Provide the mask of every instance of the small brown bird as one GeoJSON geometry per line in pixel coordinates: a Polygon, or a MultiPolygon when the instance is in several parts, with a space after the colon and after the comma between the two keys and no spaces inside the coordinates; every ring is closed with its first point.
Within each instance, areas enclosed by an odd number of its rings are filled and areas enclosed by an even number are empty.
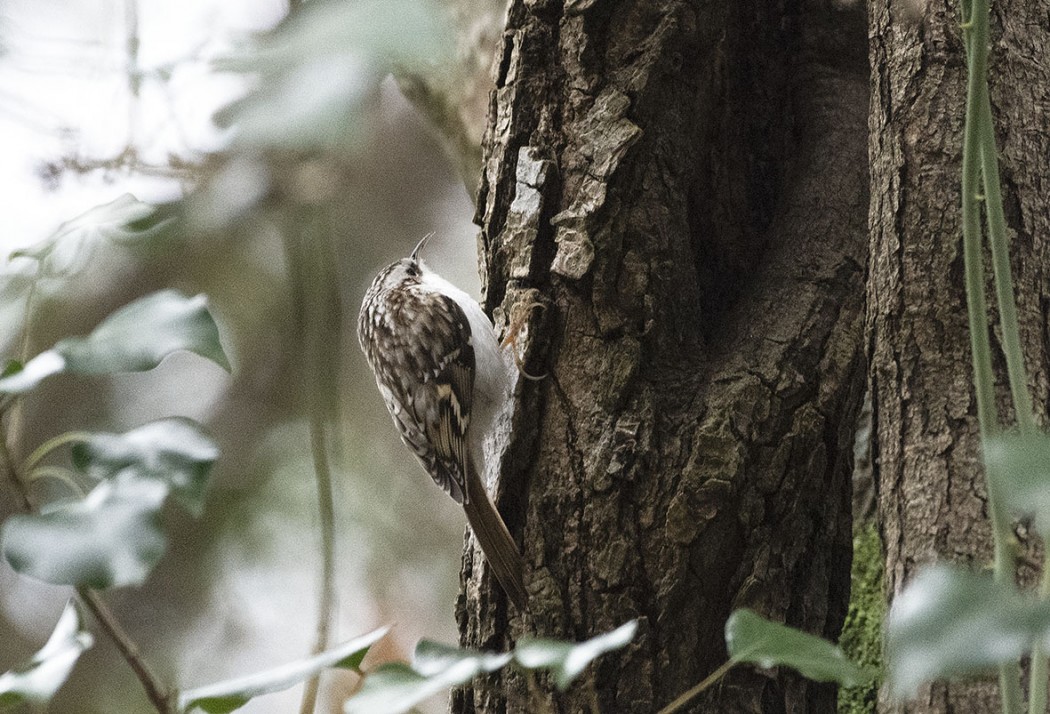
{"type": "Polygon", "coordinates": [[[513,362],[506,359],[489,320],[476,301],[429,269],[418,256],[430,234],[421,240],[409,256],[393,263],[377,274],[366,294],[358,318],[358,337],[382,396],[405,444],[412,450],[433,480],[464,508],[469,523],[500,584],[519,610],[525,609],[522,557],[485,487],[483,443],[498,413],[511,397],[513,362]]]}

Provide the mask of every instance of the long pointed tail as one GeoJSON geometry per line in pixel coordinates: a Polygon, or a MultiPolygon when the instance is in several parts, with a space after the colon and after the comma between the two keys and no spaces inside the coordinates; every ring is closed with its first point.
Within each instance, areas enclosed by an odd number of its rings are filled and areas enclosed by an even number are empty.
{"type": "Polygon", "coordinates": [[[508,530],[477,473],[472,469],[467,478],[468,502],[463,505],[468,521],[497,579],[502,587],[519,611],[525,611],[526,594],[523,582],[523,560],[508,530]]]}

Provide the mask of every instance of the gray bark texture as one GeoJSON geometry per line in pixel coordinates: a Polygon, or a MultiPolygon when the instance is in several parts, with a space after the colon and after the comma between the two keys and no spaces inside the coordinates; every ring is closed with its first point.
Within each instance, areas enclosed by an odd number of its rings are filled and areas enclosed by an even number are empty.
{"type": "MultiPolygon", "coordinates": [[[[464,561],[465,594],[456,608],[464,646],[504,649],[524,635],[582,640],[637,617],[640,632],[625,650],[605,657],[565,694],[511,670],[455,692],[452,712],[655,712],[725,661],[723,626],[733,608],[744,607],[819,635],[836,638],[847,606],[851,552],[850,483],[853,426],[864,386],[864,268],[866,261],[868,75],[865,8],[832,0],[703,2],[513,0],[497,56],[477,214],[488,307],[501,329],[518,330],[515,346],[538,381],[522,380],[498,491],[498,504],[523,549],[530,606],[524,615],[510,611],[477,553],[469,550],[464,561]]],[[[742,666],[685,711],[832,713],[835,690],[784,671],[763,672],[742,666]]]]}
{"type": "MultiPolygon", "coordinates": [[[[870,3],[872,83],[871,154],[872,180],[870,273],[867,317],[879,517],[886,550],[887,593],[894,597],[920,567],[937,559],[987,565],[992,553],[980,459],[964,290],[959,195],[966,72],[958,3],[939,0],[923,3],[876,0],[870,3]]],[[[1050,168],[1050,143],[1045,112],[1050,94],[1050,4],[1043,0],[998,0],[992,5],[991,98],[995,113],[1023,344],[1039,420],[1045,416],[1048,383],[1047,282],[1050,263],[1045,236],[1050,235],[1046,199],[1050,168]]],[[[990,682],[936,684],[925,688],[916,700],[905,705],[881,701],[881,712],[984,713],[999,710],[997,687],[990,682]]],[[[1001,418],[1012,423],[1003,388],[1001,418]]],[[[995,354],[1003,387],[1002,354],[995,354]]]]}

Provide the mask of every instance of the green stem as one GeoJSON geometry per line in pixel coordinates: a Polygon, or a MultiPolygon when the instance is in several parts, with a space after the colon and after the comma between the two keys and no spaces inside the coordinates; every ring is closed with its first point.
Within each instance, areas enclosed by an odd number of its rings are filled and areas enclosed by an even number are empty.
{"type": "Polygon", "coordinates": [[[1010,263],[1009,247],[1000,184],[998,161],[988,93],[985,85],[983,93],[979,127],[981,135],[981,161],[989,241],[994,272],[1003,348],[1014,409],[1018,425],[1022,433],[1030,434],[1035,432],[1035,421],[1020,338],[1013,278],[1010,263]]]}
{"type": "Polygon", "coordinates": [[[32,452],[26,459],[23,468],[26,472],[30,472],[52,451],[66,444],[73,443],[83,443],[89,440],[91,436],[90,432],[78,431],[71,431],[59,435],[45,441],[32,452]]]}
{"type": "MultiPolygon", "coordinates": [[[[1018,427],[1022,434],[1034,434],[1037,430],[1021,343],[1005,216],[1001,191],[1001,182],[993,118],[987,81],[981,83],[977,100],[977,121],[980,140],[981,168],[990,249],[994,272],[1003,348],[1011,394],[1018,427]]],[[[1048,656],[1041,648],[1036,647],[1032,653],[1029,692],[1029,714],[1045,714],[1047,705],[1048,656]]],[[[1045,600],[1050,596],[1050,569],[1044,564],[1038,597],[1045,600]]]]}
{"type": "MultiPolygon", "coordinates": [[[[978,194],[980,179],[982,107],[987,95],[988,0],[970,0],[970,16],[965,17],[968,64],[966,118],[963,151],[962,184],[962,206],[965,280],[978,417],[982,443],[999,430],[995,409],[994,384],[986,300],[978,194]]],[[[995,578],[1000,582],[1014,583],[1014,570],[1010,544],[1013,536],[1009,520],[993,482],[988,480],[988,506],[993,533],[995,558],[994,567],[995,578]]],[[[1019,714],[1021,707],[1020,664],[1015,661],[999,665],[999,676],[1003,714],[1019,714]]]]}
{"type": "Polygon", "coordinates": [[[26,512],[32,512],[34,506],[27,482],[23,480],[16,466],[7,442],[8,436],[6,430],[0,428],[0,468],[18,496],[22,510],[26,512]]]}
{"type": "Polygon", "coordinates": [[[731,658],[707,677],[696,685],[682,694],[669,704],[658,712],[658,714],[673,714],[681,709],[724,676],[730,669],[738,663],[739,660],[731,658]]]}
{"type": "MultiPolygon", "coordinates": [[[[334,272],[335,258],[331,253],[331,231],[316,207],[308,207],[285,238],[291,279],[302,329],[306,390],[306,406],[309,416],[311,447],[317,489],[322,561],[317,620],[313,653],[320,653],[327,648],[336,611],[335,570],[334,500],[330,460],[329,425],[337,414],[337,377],[338,353],[328,339],[333,332],[332,325],[339,325],[339,307],[336,289],[337,278],[334,272]]],[[[320,679],[314,676],[305,683],[299,714],[311,714],[315,708],[320,679]]]]}
{"type": "MultiPolygon", "coordinates": [[[[22,331],[19,343],[18,358],[23,366],[29,361],[30,340],[34,302],[36,297],[40,270],[38,262],[36,275],[31,281],[28,290],[24,307],[22,331]]],[[[2,409],[9,414],[6,432],[7,436],[15,444],[19,443],[22,432],[23,420],[23,402],[22,395],[5,395],[2,409]]]]}
{"type": "MultiPolygon", "coordinates": [[[[327,429],[323,413],[316,407],[311,410],[310,423],[311,447],[318,488],[318,500],[322,549],[322,570],[317,622],[313,652],[317,654],[324,651],[327,647],[330,636],[331,622],[335,611],[334,570],[334,510],[331,471],[328,460],[327,429]]],[[[316,676],[307,681],[300,710],[301,714],[310,714],[314,709],[320,680],[316,676]]]]}
{"type": "Polygon", "coordinates": [[[64,468],[53,466],[42,466],[28,472],[26,479],[30,484],[36,481],[47,478],[57,481],[65,485],[79,498],[85,497],[85,490],[76,480],[73,476],[72,472],[64,468]]]}

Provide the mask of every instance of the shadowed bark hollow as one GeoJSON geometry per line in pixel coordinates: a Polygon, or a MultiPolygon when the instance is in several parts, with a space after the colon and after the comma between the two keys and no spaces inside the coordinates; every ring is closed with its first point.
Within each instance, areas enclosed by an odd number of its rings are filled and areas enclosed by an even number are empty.
{"type": "MultiPolygon", "coordinates": [[[[985,486],[979,465],[979,442],[963,279],[959,189],[966,71],[958,2],[934,0],[925,4],[878,0],[871,3],[872,112],[871,157],[872,166],[871,245],[868,321],[879,516],[886,550],[887,591],[895,596],[920,567],[937,559],[988,564],[992,555],[985,486]]],[[[1046,130],[1045,109],[1050,88],[1050,11],[1045,0],[998,0],[992,5],[991,98],[998,128],[1005,207],[1009,225],[1022,340],[1039,420],[1045,416],[1048,389],[1047,292],[1048,271],[1046,189],[1050,174],[1050,138],[1046,130]]],[[[985,713],[999,710],[997,687],[990,681],[928,685],[916,700],[904,706],[883,701],[879,710],[921,713],[985,713]]],[[[995,345],[1003,419],[1010,421],[1000,348],[995,345]]]]}
{"type": "MultiPolygon", "coordinates": [[[[868,176],[866,158],[868,80],[864,7],[825,0],[798,3],[515,0],[498,53],[477,211],[487,303],[500,325],[525,324],[515,344],[538,381],[524,381],[501,473],[498,503],[524,551],[530,608],[522,617],[510,612],[475,551],[468,551],[464,566],[466,592],[456,609],[465,646],[502,649],[523,634],[580,640],[638,617],[640,634],[624,651],[606,657],[568,693],[556,694],[542,678],[534,688],[512,670],[454,693],[454,712],[503,712],[550,711],[654,712],[725,661],[723,625],[732,608],[747,607],[811,632],[835,638],[846,610],[851,549],[850,484],[852,429],[864,382],[863,311],[868,176]]],[[[784,671],[760,673],[744,666],[688,710],[717,712],[832,712],[835,691],[784,671]]]]}

